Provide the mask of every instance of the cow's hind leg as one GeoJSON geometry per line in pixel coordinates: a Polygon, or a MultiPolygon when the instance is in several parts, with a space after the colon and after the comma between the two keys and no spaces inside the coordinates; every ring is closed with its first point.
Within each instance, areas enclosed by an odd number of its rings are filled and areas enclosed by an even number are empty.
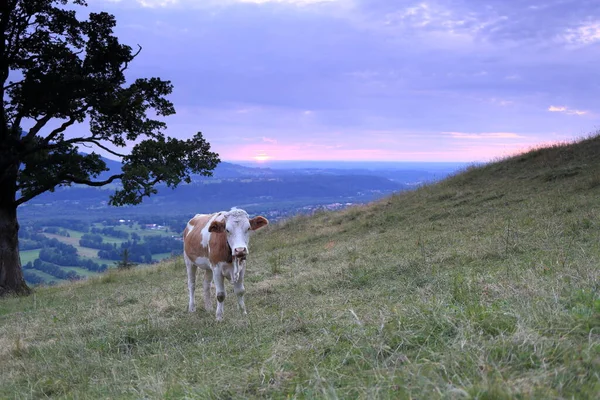
{"type": "Polygon", "coordinates": [[[215,284],[217,300],[216,317],[217,321],[221,321],[223,318],[223,312],[224,306],[223,304],[226,297],[224,282],[224,278],[222,274],[222,269],[221,265],[218,265],[213,268],[213,279],[215,284]]]}
{"type": "Polygon", "coordinates": [[[238,304],[238,308],[242,311],[245,316],[247,313],[244,300],[245,289],[244,286],[244,269],[241,269],[238,280],[234,283],[234,292],[237,296],[238,304]]]}
{"type": "Polygon", "coordinates": [[[196,280],[197,266],[190,260],[184,256],[187,271],[188,281],[189,301],[188,312],[192,312],[196,311],[195,302],[195,288],[196,280]]]}
{"type": "Polygon", "coordinates": [[[210,290],[213,279],[213,273],[210,269],[204,271],[203,290],[204,303],[206,311],[211,312],[212,310],[212,300],[210,290]]]}

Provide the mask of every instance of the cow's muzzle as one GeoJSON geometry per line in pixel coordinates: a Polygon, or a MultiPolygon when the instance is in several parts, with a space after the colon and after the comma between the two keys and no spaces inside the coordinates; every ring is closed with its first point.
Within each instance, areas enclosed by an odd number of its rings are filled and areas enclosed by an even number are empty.
{"type": "Polygon", "coordinates": [[[247,248],[243,247],[238,247],[240,248],[235,248],[233,252],[233,256],[237,258],[242,260],[245,259],[248,254],[248,252],[247,248]]]}

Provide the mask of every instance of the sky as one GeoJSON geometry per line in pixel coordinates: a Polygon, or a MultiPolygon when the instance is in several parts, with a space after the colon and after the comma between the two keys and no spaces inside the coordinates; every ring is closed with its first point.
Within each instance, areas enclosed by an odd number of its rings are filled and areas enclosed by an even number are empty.
{"type": "Polygon", "coordinates": [[[168,136],[187,138],[200,130],[223,161],[253,160],[442,161],[489,161],[542,145],[585,137],[600,129],[600,2],[593,0],[447,0],[443,1],[361,0],[90,0],[86,12],[104,10],[117,18],[116,31],[122,43],[144,48],[130,66],[128,78],[157,76],[173,82],[174,91],[170,98],[178,114],[166,118],[168,136]]]}

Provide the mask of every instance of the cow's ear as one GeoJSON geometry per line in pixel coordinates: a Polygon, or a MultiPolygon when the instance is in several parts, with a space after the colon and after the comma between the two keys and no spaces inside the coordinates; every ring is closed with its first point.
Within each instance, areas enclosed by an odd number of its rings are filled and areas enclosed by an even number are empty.
{"type": "Polygon", "coordinates": [[[268,225],[268,220],[262,216],[258,216],[253,218],[250,220],[250,226],[252,230],[256,230],[264,226],[268,225]]]}
{"type": "Polygon", "coordinates": [[[225,222],[221,221],[213,221],[209,227],[208,231],[210,232],[221,233],[225,231],[225,222]]]}

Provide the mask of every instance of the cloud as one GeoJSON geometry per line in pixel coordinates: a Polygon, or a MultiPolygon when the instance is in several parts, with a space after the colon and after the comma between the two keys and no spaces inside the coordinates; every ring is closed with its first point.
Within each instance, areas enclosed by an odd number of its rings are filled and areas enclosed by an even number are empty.
{"type": "Polygon", "coordinates": [[[566,113],[564,114],[571,115],[576,115],[580,116],[588,114],[588,111],[577,110],[568,108],[569,107],[561,106],[555,106],[551,105],[548,109],[548,111],[553,112],[566,113]]]}
{"type": "Polygon", "coordinates": [[[126,3],[127,5],[136,4],[142,7],[149,8],[155,8],[173,6],[178,4],[181,2],[178,0],[104,0],[105,2],[112,3],[126,3]]]}
{"type": "Polygon", "coordinates": [[[484,139],[522,139],[526,137],[517,133],[505,132],[479,133],[450,132],[443,132],[443,134],[448,135],[454,138],[459,139],[474,139],[479,140],[484,139]]]}
{"type": "Polygon", "coordinates": [[[288,5],[305,6],[314,5],[322,3],[345,3],[351,0],[104,0],[104,2],[113,3],[123,3],[129,5],[136,5],[147,8],[185,7],[189,9],[190,7],[199,8],[208,8],[220,7],[238,4],[273,5],[288,5]]]}
{"type": "Polygon", "coordinates": [[[553,106],[551,105],[548,109],[548,111],[553,112],[564,112],[568,109],[566,107],[562,106],[553,106]]]}
{"type": "Polygon", "coordinates": [[[563,0],[540,4],[539,0],[504,1],[500,0],[485,1],[475,0],[448,1],[436,0],[393,1],[383,0],[356,0],[360,11],[373,22],[378,21],[380,25],[395,28],[400,35],[415,30],[417,35],[428,33],[430,39],[445,42],[462,38],[464,44],[469,43],[468,38],[480,46],[485,43],[497,45],[525,43],[536,46],[540,45],[573,44],[589,45],[598,41],[600,34],[600,2],[582,2],[578,0],[563,0]],[[444,33],[444,36],[430,34],[434,32],[444,33]]]}
{"type": "Polygon", "coordinates": [[[542,3],[538,0],[505,1],[501,0],[348,0],[328,1],[306,0],[143,0],[124,0],[117,2],[90,2],[89,9],[105,8],[117,17],[117,33],[122,43],[144,48],[128,70],[128,78],[157,76],[174,84],[172,99],[178,113],[166,119],[169,134],[182,138],[200,130],[225,160],[239,143],[254,144],[274,157],[267,146],[282,146],[290,151],[279,153],[292,157],[293,150],[307,158],[312,152],[322,158],[364,157],[401,159],[409,154],[431,160],[455,157],[444,152],[456,151],[463,158],[480,156],[482,147],[505,148],[544,139],[546,135],[556,135],[561,139],[583,134],[592,129],[592,110],[600,96],[600,87],[589,83],[600,81],[600,71],[596,67],[600,51],[597,40],[600,2],[565,0],[542,3]],[[585,118],[548,118],[548,112],[580,116],[585,118]],[[306,150],[302,143],[314,144],[306,150]]]}
{"type": "Polygon", "coordinates": [[[263,4],[270,3],[289,4],[300,5],[304,5],[320,3],[339,2],[343,2],[348,0],[232,0],[233,2],[246,3],[263,4]]]}
{"type": "Polygon", "coordinates": [[[576,28],[568,28],[564,34],[563,38],[566,42],[570,44],[581,45],[587,45],[596,43],[600,41],[600,20],[584,23],[576,28]]]}

